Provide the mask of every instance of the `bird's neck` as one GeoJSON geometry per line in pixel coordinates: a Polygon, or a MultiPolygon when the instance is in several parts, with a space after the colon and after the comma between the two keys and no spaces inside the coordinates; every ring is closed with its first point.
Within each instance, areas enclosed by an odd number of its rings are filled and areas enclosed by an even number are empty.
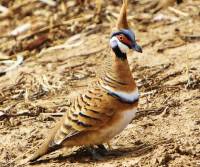
{"type": "Polygon", "coordinates": [[[120,47],[117,47],[111,50],[112,54],[111,52],[112,58],[111,64],[112,63],[110,67],[111,67],[109,71],[106,72],[110,73],[109,72],[111,73],[119,80],[129,83],[133,82],[133,77],[131,72],[130,67],[128,62],[126,53],[120,52],[122,51],[118,48],[120,47]]]}
{"type": "Polygon", "coordinates": [[[108,85],[112,85],[118,89],[118,88],[122,91],[131,91],[135,89],[136,85],[131,72],[128,62],[126,54],[121,52],[119,48],[115,48],[111,50],[111,54],[106,63],[104,70],[104,72],[101,78],[102,78],[103,83],[108,85]],[[120,83],[122,84],[119,84],[120,83]]]}
{"type": "Polygon", "coordinates": [[[122,61],[127,59],[127,57],[126,53],[123,53],[120,49],[118,45],[116,47],[112,48],[112,50],[117,58],[121,59],[122,61]]]}

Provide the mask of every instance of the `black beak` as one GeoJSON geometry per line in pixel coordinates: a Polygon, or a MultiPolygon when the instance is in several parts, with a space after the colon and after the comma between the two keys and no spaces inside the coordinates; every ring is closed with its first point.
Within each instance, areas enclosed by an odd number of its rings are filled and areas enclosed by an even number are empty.
{"type": "Polygon", "coordinates": [[[132,46],[132,49],[138,52],[142,53],[143,52],[141,46],[140,46],[136,43],[135,42],[132,46]]]}

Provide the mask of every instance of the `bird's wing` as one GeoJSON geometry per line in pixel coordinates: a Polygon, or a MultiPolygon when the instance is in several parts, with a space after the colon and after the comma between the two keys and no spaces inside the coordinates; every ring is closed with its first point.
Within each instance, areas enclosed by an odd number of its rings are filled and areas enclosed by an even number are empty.
{"type": "Polygon", "coordinates": [[[95,130],[102,127],[104,125],[110,120],[113,115],[115,111],[112,107],[112,101],[113,97],[108,95],[107,92],[104,91],[100,89],[96,88],[96,89],[89,90],[85,93],[80,95],[72,101],[72,105],[63,118],[62,123],[59,129],[56,133],[53,141],[53,145],[58,145],[68,138],[78,134],[81,132],[86,131],[95,130]]]}

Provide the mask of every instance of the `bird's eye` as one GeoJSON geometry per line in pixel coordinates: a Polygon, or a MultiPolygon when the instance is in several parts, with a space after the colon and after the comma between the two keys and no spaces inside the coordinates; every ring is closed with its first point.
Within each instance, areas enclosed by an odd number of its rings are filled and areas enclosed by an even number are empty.
{"type": "Polygon", "coordinates": [[[127,37],[122,34],[116,36],[120,42],[121,42],[129,46],[130,47],[132,43],[127,37]]]}
{"type": "Polygon", "coordinates": [[[121,35],[119,35],[119,40],[122,41],[123,41],[124,37],[121,35]]]}

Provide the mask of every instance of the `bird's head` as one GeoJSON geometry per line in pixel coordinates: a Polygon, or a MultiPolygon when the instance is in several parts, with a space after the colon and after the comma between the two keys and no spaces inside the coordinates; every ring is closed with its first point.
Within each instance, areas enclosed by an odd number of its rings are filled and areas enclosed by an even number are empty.
{"type": "Polygon", "coordinates": [[[142,52],[142,48],[136,43],[135,36],[134,32],[129,28],[127,20],[127,12],[126,14],[127,6],[127,1],[129,0],[123,0],[123,4],[121,10],[117,23],[117,29],[112,33],[110,41],[110,45],[112,49],[115,49],[117,47],[119,48],[121,52],[125,54],[127,53],[129,49],[132,49],[138,52],[142,52]]]}

